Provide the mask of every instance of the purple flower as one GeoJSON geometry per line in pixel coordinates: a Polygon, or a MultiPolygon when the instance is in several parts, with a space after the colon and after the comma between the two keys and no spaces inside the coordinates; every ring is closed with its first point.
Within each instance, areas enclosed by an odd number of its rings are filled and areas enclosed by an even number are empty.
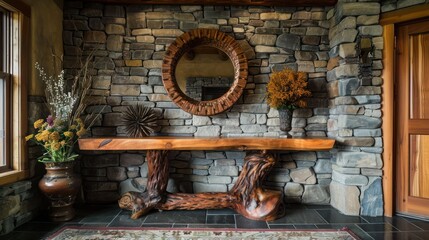
{"type": "Polygon", "coordinates": [[[53,119],[52,115],[49,115],[46,120],[46,121],[50,127],[52,127],[54,123],[54,119],[53,119]]]}

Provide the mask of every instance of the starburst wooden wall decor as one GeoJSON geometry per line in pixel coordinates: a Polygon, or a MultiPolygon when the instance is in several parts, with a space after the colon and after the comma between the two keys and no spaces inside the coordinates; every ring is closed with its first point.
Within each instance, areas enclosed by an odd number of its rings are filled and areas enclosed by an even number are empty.
{"type": "Polygon", "coordinates": [[[131,137],[144,137],[148,136],[153,133],[154,133],[157,126],[157,120],[159,119],[159,115],[151,108],[138,104],[136,105],[129,105],[126,109],[122,114],[122,121],[125,126],[125,130],[127,135],[131,137]]]}

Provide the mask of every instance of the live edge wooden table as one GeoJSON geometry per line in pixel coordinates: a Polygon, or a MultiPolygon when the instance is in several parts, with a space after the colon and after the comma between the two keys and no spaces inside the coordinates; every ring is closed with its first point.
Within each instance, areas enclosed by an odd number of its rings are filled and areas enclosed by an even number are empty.
{"type": "Polygon", "coordinates": [[[148,174],[146,192],[126,192],[119,201],[119,206],[123,209],[132,210],[131,218],[136,219],[145,214],[154,208],[161,210],[171,210],[175,209],[186,210],[231,208],[249,219],[271,221],[284,215],[283,194],[279,191],[264,189],[262,185],[263,181],[277,161],[267,150],[282,150],[309,151],[328,150],[333,147],[335,140],[327,138],[292,138],[270,137],[184,137],[171,136],[167,137],[121,138],[93,138],[79,139],[79,146],[81,150],[147,150],[148,174]],[[233,188],[227,193],[213,192],[191,194],[187,193],[166,193],[169,171],[169,166],[167,156],[168,150],[257,150],[247,154],[244,160],[243,168],[233,188]]]}

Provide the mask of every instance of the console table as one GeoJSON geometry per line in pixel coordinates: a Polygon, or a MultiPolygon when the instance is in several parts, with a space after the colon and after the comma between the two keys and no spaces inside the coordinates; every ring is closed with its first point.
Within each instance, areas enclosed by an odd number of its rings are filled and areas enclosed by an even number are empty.
{"type": "Polygon", "coordinates": [[[154,208],[161,210],[171,210],[175,209],[184,210],[230,208],[250,219],[270,221],[280,217],[284,214],[283,195],[280,191],[269,190],[262,187],[262,182],[275,164],[277,160],[267,150],[284,150],[307,151],[329,150],[333,147],[335,140],[327,138],[292,138],[270,137],[170,137],[123,138],[93,138],[79,139],[79,146],[81,150],[147,150],[148,176],[146,191],[142,193],[138,192],[129,192],[124,194],[119,201],[119,207],[133,211],[130,218],[136,219],[145,214],[154,208]],[[169,171],[169,166],[167,156],[168,150],[260,150],[253,153],[248,153],[245,158],[243,168],[234,186],[228,193],[199,193],[195,194],[183,193],[166,193],[169,171]]]}

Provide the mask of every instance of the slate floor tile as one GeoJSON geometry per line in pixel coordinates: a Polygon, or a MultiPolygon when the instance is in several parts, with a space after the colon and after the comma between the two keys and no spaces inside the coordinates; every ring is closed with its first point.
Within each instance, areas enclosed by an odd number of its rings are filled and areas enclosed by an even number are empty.
{"type": "Polygon", "coordinates": [[[251,220],[246,218],[241,215],[235,215],[235,219],[237,228],[250,229],[268,229],[268,226],[266,222],[264,221],[259,221],[251,220]]]}
{"type": "Polygon", "coordinates": [[[361,218],[362,217],[356,216],[350,216],[344,215],[338,212],[337,210],[333,209],[328,209],[324,210],[316,210],[323,218],[327,223],[366,223],[366,221],[361,218]]]}
{"type": "Polygon", "coordinates": [[[286,212],[285,216],[272,222],[274,224],[292,224],[296,223],[307,224],[315,224],[328,223],[315,211],[317,210],[307,209],[287,209],[286,212]]]}
{"type": "Polygon", "coordinates": [[[206,223],[206,212],[205,210],[183,211],[177,211],[176,210],[172,211],[155,212],[148,214],[144,223],[180,223],[193,224],[197,223],[202,224],[206,223]]]}

